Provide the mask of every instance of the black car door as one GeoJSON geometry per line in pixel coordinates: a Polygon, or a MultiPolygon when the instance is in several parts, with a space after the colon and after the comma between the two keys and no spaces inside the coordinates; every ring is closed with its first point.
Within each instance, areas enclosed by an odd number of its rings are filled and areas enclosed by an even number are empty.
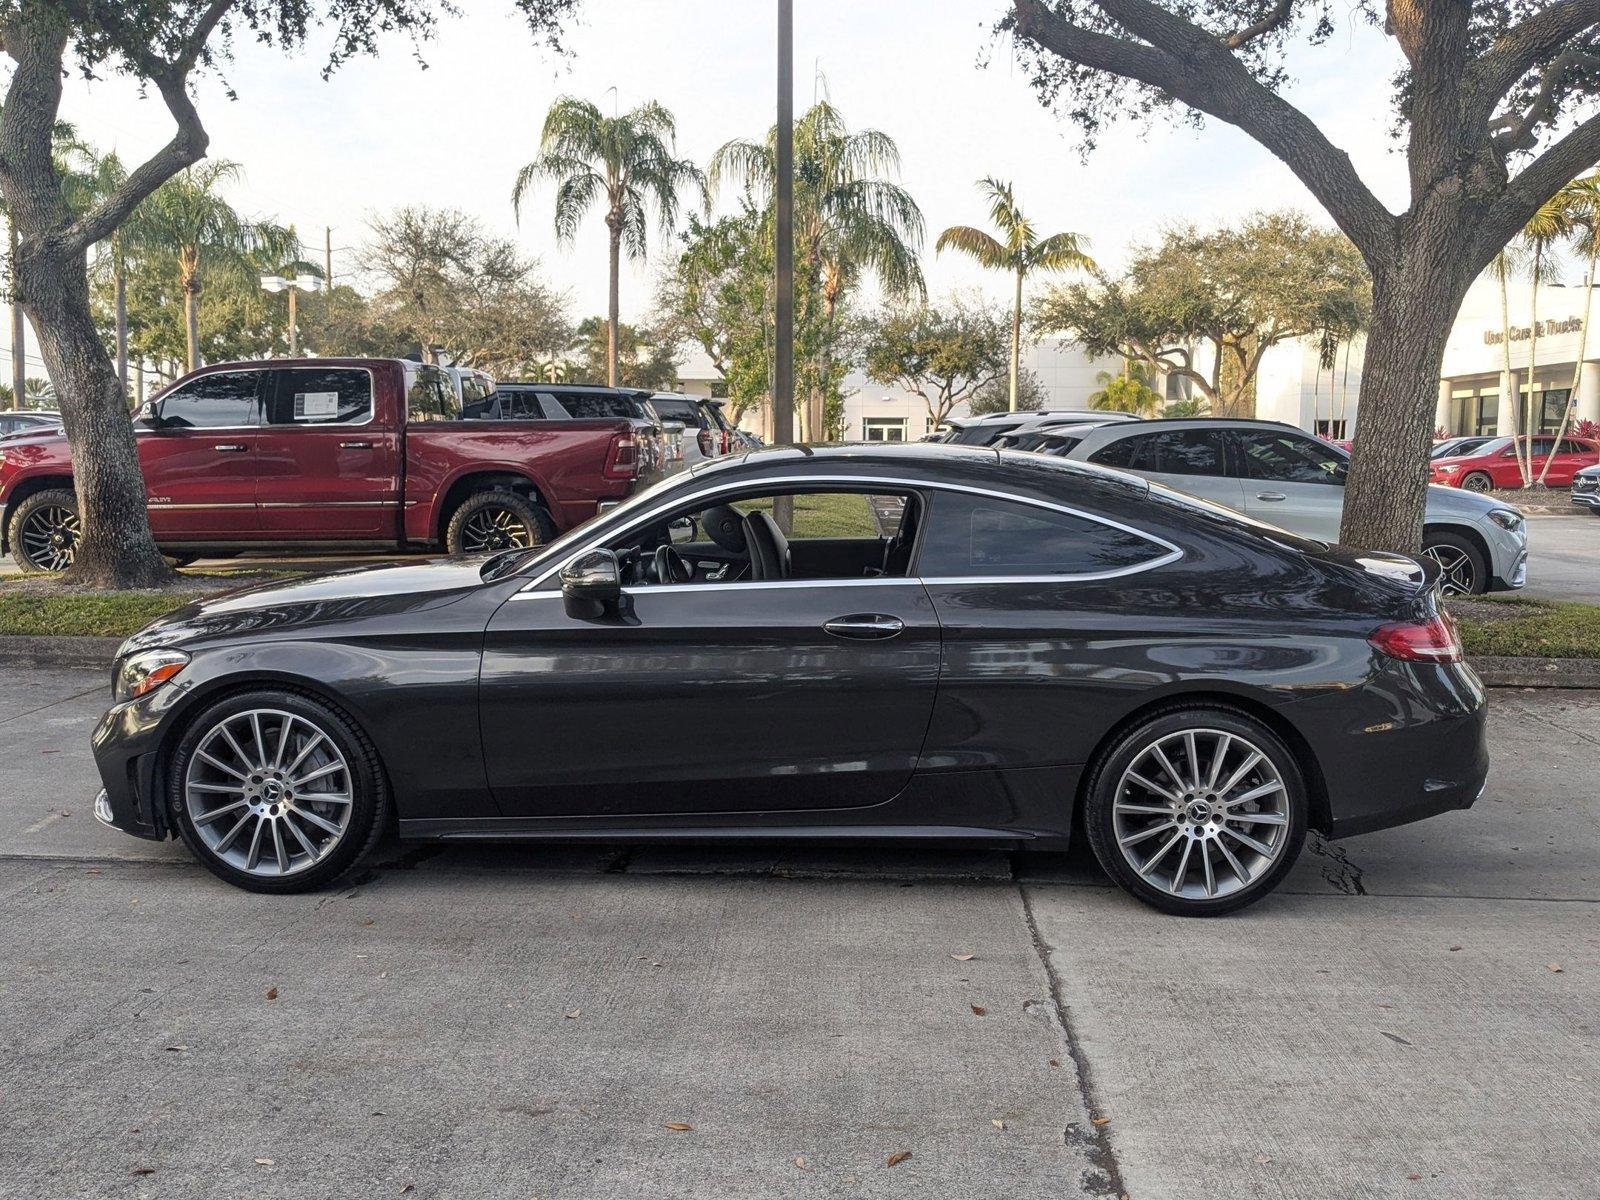
{"type": "Polygon", "coordinates": [[[701,814],[854,808],[887,802],[906,785],[915,767],[930,720],[939,673],[940,629],[925,587],[915,578],[874,577],[628,586],[624,616],[591,620],[568,616],[554,577],[517,595],[498,610],[486,631],[480,694],[486,765],[495,797],[506,816],[701,814]],[[900,626],[894,636],[882,637],[881,623],[900,626]]]}

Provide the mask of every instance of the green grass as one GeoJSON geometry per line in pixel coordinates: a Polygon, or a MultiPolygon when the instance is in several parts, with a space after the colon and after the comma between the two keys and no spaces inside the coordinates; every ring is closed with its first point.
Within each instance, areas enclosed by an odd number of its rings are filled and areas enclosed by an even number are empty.
{"type": "MultiPolygon", "coordinates": [[[[864,495],[848,493],[820,493],[794,496],[793,538],[875,538],[879,536],[879,529],[868,500],[864,495]]],[[[772,500],[765,498],[757,501],[740,501],[733,506],[742,513],[759,509],[771,511],[772,500]]]]}
{"type": "Polygon", "coordinates": [[[125,637],[162,615],[206,594],[202,592],[62,592],[53,594],[0,586],[0,635],[125,637]]]}
{"type": "Polygon", "coordinates": [[[1495,656],[1600,659],[1600,606],[1573,602],[1563,602],[1523,598],[1487,599],[1479,597],[1468,601],[1453,601],[1446,604],[1459,623],[1463,644],[1469,660],[1476,656],[1495,656]]]}

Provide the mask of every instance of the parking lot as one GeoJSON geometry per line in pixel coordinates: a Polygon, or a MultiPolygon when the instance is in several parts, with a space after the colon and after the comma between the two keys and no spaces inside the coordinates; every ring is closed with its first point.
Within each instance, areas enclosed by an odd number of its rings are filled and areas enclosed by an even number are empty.
{"type": "Polygon", "coordinates": [[[1495,693],[1491,788],[1475,810],[1334,845],[1313,844],[1281,892],[1246,913],[1209,922],[1164,918],[1111,889],[1083,855],[1035,856],[966,849],[605,846],[556,848],[391,847],[381,867],[337,893],[263,898],[221,886],[172,846],[140,842],[95,825],[86,737],[107,696],[100,671],[9,671],[0,683],[0,1039],[8,1135],[0,1144],[0,1196],[440,1196],[463,1197],[1072,1196],[1592,1196],[1600,1168],[1600,795],[1594,787],[1600,694],[1556,691],[1495,693]]]}

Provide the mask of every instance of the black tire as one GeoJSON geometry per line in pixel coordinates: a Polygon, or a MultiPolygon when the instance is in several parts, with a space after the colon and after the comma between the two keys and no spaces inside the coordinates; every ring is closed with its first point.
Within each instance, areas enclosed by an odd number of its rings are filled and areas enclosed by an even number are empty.
{"type": "Polygon", "coordinates": [[[1493,478],[1484,472],[1469,472],[1462,480],[1460,485],[1463,489],[1479,493],[1486,493],[1494,490],[1493,478]]]}
{"type": "MultiPolygon", "coordinates": [[[[1084,785],[1085,828],[1093,853],[1112,880],[1140,901],[1165,912],[1185,916],[1218,916],[1244,907],[1269,894],[1292,868],[1301,851],[1307,830],[1310,804],[1304,776],[1295,755],[1271,729],[1241,711],[1219,705],[1177,705],[1159,711],[1121,735],[1096,758],[1084,785]],[[1248,880],[1223,866],[1215,866],[1218,892],[1215,896],[1178,895],[1171,888],[1154,884],[1128,861],[1117,841],[1115,809],[1119,784],[1135,761],[1160,740],[1193,731],[1201,739],[1211,735],[1213,748],[1222,744],[1219,733],[1244,741],[1265,756],[1281,785],[1281,818],[1281,840],[1271,843],[1277,856],[1260,864],[1261,871],[1248,880]]],[[[1189,838],[1213,864],[1224,864],[1220,854],[1212,856],[1209,845],[1221,845],[1224,833],[1206,834],[1202,823],[1190,823],[1185,812],[1183,825],[1175,819],[1168,826],[1177,833],[1175,848],[1188,866],[1190,849],[1177,839],[1189,838]]],[[[1164,828],[1150,837],[1160,848],[1168,836],[1164,828]]],[[[1250,857],[1230,834],[1227,845],[1241,847],[1235,857],[1250,857]]],[[[1159,824],[1161,817],[1133,818],[1159,824]]],[[[1189,870],[1179,890],[1195,875],[1189,870]]],[[[1202,869],[1199,887],[1208,885],[1202,869]]],[[[1243,787],[1254,777],[1247,774],[1243,787]]]]}
{"type": "Polygon", "coordinates": [[[1465,595],[1484,594],[1488,589],[1490,571],[1483,550],[1471,539],[1463,535],[1440,531],[1430,531],[1425,534],[1422,552],[1439,563],[1444,574],[1440,581],[1445,595],[1465,595]]]}
{"type": "Polygon", "coordinates": [[[13,558],[24,574],[49,574],[66,570],[71,564],[80,531],[76,494],[69,489],[49,489],[32,494],[17,505],[10,520],[7,537],[13,558]],[[70,525],[70,544],[63,544],[63,534],[57,531],[70,525]]]}
{"type": "MultiPolygon", "coordinates": [[[[172,752],[167,773],[167,795],[170,819],[190,851],[205,867],[224,881],[249,891],[279,894],[298,893],[321,889],[360,867],[370,856],[391,824],[391,801],[381,763],[372,742],[348,714],[334,706],[300,692],[266,688],[231,694],[192,715],[172,752]],[[226,719],[264,708],[289,715],[316,728],[336,748],[348,767],[350,815],[341,837],[321,858],[288,874],[279,876],[251,873],[225,860],[200,836],[186,796],[186,779],[192,757],[208,733],[226,719]]],[[[231,820],[230,816],[215,823],[220,826],[231,820]]]]}
{"type": "Polygon", "coordinates": [[[446,528],[445,545],[450,554],[484,553],[519,545],[536,546],[548,542],[554,535],[553,523],[542,508],[524,496],[508,490],[498,489],[472,494],[452,513],[446,528]],[[486,518],[492,520],[502,516],[506,527],[501,535],[484,534],[482,530],[486,518]]]}

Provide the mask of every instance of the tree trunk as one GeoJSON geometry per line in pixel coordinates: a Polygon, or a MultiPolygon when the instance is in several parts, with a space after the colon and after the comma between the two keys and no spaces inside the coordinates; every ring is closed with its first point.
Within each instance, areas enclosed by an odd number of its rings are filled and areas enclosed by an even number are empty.
{"type": "Polygon", "coordinates": [[[19,271],[17,266],[18,250],[18,238],[13,218],[9,230],[9,248],[11,267],[10,337],[12,361],[12,409],[22,408],[26,384],[25,337],[24,310],[20,295],[19,271]]]}
{"type": "Polygon", "coordinates": [[[116,353],[116,373],[118,382],[126,396],[128,392],[128,338],[125,271],[119,257],[114,266],[115,349],[116,353]]]}
{"type": "Polygon", "coordinates": [[[1400,259],[1404,266],[1376,272],[1373,279],[1373,311],[1361,381],[1360,407],[1339,540],[1352,545],[1416,553],[1420,549],[1428,478],[1426,469],[1445,345],[1468,282],[1459,280],[1460,264],[1451,265],[1449,237],[1441,236],[1437,245],[1426,245],[1400,259]]]}
{"type": "Polygon", "coordinates": [[[68,578],[90,586],[123,588],[159,586],[175,578],[151,538],[146,506],[146,493],[124,391],[93,322],[88,290],[86,255],[50,256],[28,247],[18,264],[26,303],[50,377],[56,384],[70,449],[83,533],[68,578]]]}
{"type": "Polygon", "coordinates": [[[1008,410],[1014,412],[1018,410],[1020,362],[1020,338],[1023,298],[1024,272],[1019,268],[1016,275],[1014,306],[1012,322],[1008,406],[1008,410]]]}
{"type": "Polygon", "coordinates": [[[619,378],[620,272],[621,234],[620,214],[613,212],[607,215],[609,239],[608,269],[607,384],[612,387],[618,386],[619,378]]]}

